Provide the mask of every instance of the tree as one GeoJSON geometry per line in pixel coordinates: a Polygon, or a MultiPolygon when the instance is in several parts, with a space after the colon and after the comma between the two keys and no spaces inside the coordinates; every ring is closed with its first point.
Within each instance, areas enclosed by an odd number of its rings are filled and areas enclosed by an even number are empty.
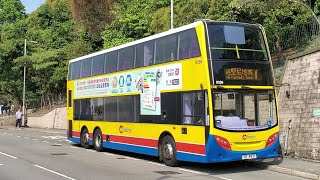
{"type": "Polygon", "coordinates": [[[150,27],[151,25],[152,13],[157,9],[161,7],[169,5],[171,1],[163,0],[121,0],[118,5],[112,13],[115,18],[112,23],[107,25],[105,29],[102,33],[102,37],[104,40],[104,48],[114,47],[115,46],[138,39],[148,36],[152,35],[154,33],[150,27]]]}
{"type": "Polygon", "coordinates": [[[6,24],[12,23],[23,18],[25,14],[25,10],[23,5],[20,0],[0,0],[0,30],[2,26],[6,24]]]}

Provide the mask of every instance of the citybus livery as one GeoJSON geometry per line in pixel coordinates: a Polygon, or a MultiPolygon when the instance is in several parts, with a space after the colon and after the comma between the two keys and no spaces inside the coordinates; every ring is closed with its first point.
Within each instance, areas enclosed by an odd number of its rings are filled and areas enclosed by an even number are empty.
{"type": "Polygon", "coordinates": [[[107,148],[149,155],[156,156],[168,166],[177,166],[180,161],[186,161],[206,163],[235,161],[249,159],[257,159],[277,157],[279,142],[279,125],[275,86],[270,55],[263,27],[259,25],[231,22],[223,22],[203,20],[139,40],[71,60],[69,66],[67,89],[67,97],[68,139],[87,148],[93,147],[97,152],[107,148]]]}

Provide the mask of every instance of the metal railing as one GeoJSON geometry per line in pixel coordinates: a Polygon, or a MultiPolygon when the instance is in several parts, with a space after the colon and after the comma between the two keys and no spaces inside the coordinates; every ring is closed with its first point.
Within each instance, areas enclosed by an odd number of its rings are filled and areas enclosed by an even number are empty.
{"type": "Polygon", "coordinates": [[[312,19],[310,23],[309,23],[287,27],[280,33],[275,33],[270,37],[269,38],[269,44],[271,53],[277,53],[290,49],[304,50],[310,46],[316,46],[320,45],[320,26],[317,21],[316,19],[312,19]]]}

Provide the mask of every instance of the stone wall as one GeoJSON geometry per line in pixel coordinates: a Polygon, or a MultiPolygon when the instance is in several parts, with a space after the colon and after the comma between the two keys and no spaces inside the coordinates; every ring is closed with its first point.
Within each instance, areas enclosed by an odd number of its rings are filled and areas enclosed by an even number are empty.
{"type": "Polygon", "coordinates": [[[65,107],[63,108],[57,108],[53,110],[45,115],[41,117],[28,117],[28,126],[33,127],[43,128],[62,129],[66,129],[67,127],[67,108],[65,107]]]}
{"type": "Polygon", "coordinates": [[[281,137],[282,148],[284,149],[286,133],[286,129],[288,126],[288,121],[292,120],[288,138],[288,146],[287,153],[297,157],[316,160],[320,160],[320,115],[316,115],[320,112],[320,49],[318,49],[307,53],[299,54],[289,57],[285,67],[285,70],[282,81],[282,85],[279,90],[278,99],[279,104],[281,137]],[[285,92],[289,92],[289,94],[285,92]]]}

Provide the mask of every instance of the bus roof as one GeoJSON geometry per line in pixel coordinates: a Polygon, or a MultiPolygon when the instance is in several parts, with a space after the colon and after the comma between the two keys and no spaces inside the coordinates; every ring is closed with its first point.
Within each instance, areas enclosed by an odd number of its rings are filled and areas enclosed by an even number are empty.
{"type": "Polygon", "coordinates": [[[117,50],[127,47],[135,45],[141,43],[156,39],[164,36],[172,34],[189,29],[194,28],[204,22],[202,21],[196,21],[194,23],[179,27],[180,28],[171,29],[167,31],[157,34],[141,39],[131,42],[121,45],[111,48],[100,51],[74,59],[70,60],[69,63],[71,63],[85,59],[103,54],[117,50]]]}

